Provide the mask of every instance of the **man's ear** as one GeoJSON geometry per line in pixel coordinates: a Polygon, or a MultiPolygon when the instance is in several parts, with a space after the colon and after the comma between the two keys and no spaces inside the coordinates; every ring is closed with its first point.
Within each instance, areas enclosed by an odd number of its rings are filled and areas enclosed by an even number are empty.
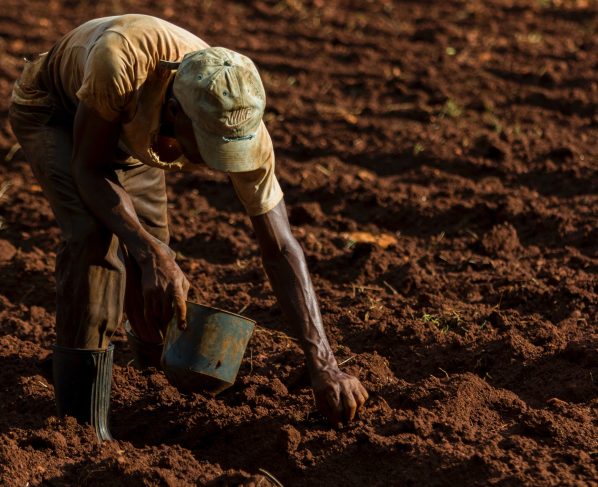
{"type": "Polygon", "coordinates": [[[178,101],[174,97],[170,97],[167,102],[165,114],[167,123],[174,124],[178,115],[182,109],[178,101]]]}

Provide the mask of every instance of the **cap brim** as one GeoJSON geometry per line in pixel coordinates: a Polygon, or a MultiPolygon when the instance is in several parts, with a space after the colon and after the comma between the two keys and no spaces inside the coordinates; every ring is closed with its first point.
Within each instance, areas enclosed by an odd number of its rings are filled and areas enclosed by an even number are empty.
{"type": "Polygon", "coordinates": [[[255,170],[262,166],[263,162],[261,141],[263,136],[262,131],[266,130],[263,122],[260,122],[254,137],[247,140],[239,140],[227,141],[221,136],[217,136],[209,133],[204,130],[195,123],[193,123],[195,137],[200,154],[207,165],[213,169],[226,172],[246,172],[255,170]]]}

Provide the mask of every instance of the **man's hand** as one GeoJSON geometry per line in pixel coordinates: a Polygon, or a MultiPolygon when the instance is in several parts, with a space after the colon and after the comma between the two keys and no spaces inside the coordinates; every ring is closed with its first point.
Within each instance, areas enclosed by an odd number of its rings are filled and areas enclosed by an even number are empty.
{"type": "Polygon", "coordinates": [[[361,408],[368,398],[368,393],[357,378],[341,371],[335,367],[316,372],[312,377],[312,385],[317,408],[323,414],[324,414],[333,425],[337,426],[342,423],[346,424],[353,420],[356,414],[361,408]]]}
{"type": "Polygon", "coordinates": [[[172,251],[165,245],[159,245],[150,253],[150,258],[141,265],[142,273],[142,283],[144,303],[144,310],[146,322],[155,326],[163,331],[175,312],[176,314],[179,328],[183,330],[186,326],[186,301],[190,284],[176,262],[172,251]]]}

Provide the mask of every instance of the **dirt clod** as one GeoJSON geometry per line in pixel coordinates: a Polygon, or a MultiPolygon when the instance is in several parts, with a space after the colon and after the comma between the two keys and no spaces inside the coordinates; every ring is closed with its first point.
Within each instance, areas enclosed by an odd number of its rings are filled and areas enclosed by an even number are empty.
{"type": "Polygon", "coordinates": [[[0,238],[0,262],[9,261],[16,255],[17,249],[8,241],[0,238]]]}

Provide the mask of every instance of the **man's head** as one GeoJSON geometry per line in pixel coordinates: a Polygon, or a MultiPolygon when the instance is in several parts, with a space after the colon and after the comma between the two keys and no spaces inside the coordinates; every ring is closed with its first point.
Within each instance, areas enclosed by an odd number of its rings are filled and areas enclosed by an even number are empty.
{"type": "Polygon", "coordinates": [[[177,68],[173,86],[174,100],[169,101],[169,110],[176,113],[176,109],[182,109],[185,117],[178,117],[178,125],[175,121],[175,130],[185,153],[193,152],[195,143],[199,153],[208,166],[218,170],[230,172],[244,172],[256,169],[261,165],[260,142],[261,131],[265,130],[262,120],[265,104],[265,92],[257,69],[251,60],[245,56],[222,47],[214,47],[188,53],[178,66],[167,65],[177,68]],[[191,135],[194,141],[188,141],[191,135]]]}

